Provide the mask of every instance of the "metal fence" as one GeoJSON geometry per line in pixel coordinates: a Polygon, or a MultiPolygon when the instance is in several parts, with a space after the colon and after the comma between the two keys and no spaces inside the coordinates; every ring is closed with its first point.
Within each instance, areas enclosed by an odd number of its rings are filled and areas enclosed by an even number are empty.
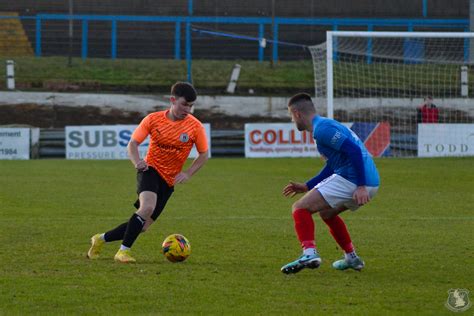
{"type": "Polygon", "coordinates": [[[113,60],[120,58],[145,59],[186,59],[187,69],[187,80],[192,82],[192,59],[257,60],[261,62],[265,60],[311,60],[306,46],[325,41],[325,31],[330,30],[386,30],[411,31],[420,30],[469,31],[469,20],[461,18],[453,19],[401,18],[395,19],[361,18],[246,17],[230,16],[142,16],[120,15],[58,14],[40,13],[30,16],[0,15],[0,56],[59,56],[80,57],[84,60],[91,58],[109,58],[113,60]]]}
{"type": "MultiPolygon", "coordinates": [[[[426,29],[449,31],[469,31],[468,19],[388,19],[366,18],[327,18],[241,17],[169,16],[83,15],[51,14],[39,14],[33,17],[20,16],[30,40],[34,45],[35,57],[73,54],[84,59],[89,57],[112,58],[160,58],[189,59],[193,58],[220,59],[287,60],[304,59],[308,58],[305,46],[325,41],[325,30],[384,30],[413,31],[421,28],[426,29]],[[68,32],[70,24],[73,30],[72,35],[68,32]],[[71,39],[73,47],[70,53],[69,46],[71,39]]],[[[12,17],[0,16],[0,19],[12,19],[12,17]]]]}

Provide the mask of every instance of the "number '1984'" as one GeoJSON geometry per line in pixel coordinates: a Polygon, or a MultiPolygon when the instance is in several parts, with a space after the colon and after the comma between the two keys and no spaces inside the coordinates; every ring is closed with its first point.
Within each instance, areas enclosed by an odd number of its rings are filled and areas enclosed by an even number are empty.
{"type": "Polygon", "coordinates": [[[16,155],[17,153],[17,149],[13,148],[0,148],[0,154],[7,155],[16,155]]]}

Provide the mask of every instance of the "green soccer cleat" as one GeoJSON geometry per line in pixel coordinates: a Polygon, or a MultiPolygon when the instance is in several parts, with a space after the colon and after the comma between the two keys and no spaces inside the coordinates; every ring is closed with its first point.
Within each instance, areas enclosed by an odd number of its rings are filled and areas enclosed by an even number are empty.
{"type": "Polygon", "coordinates": [[[314,269],[319,267],[322,261],[318,253],[311,255],[303,255],[301,256],[296,260],[287,264],[281,268],[281,271],[286,274],[293,274],[298,272],[305,268],[307,268],[314,269]]]}
{"type": "Polygon", "coordinates": [[[103,246],[105,243],[105,241],[100,238],[100,235],[102,234],[97,234],[91,237],[91,246],[87,254],[87,257],[90,259],[94,260],[99,258],[100,253],[102,250],[103,246]]]}
{"type": "Polygon", "coordinates": [[[131,256],[131,252],[130,249],[125,249],[127,250],[118,250],[118,251],[115,256],[114,259],[116,262],[125,263],[135,263],[136,261],[136,259],[131,256]]]}
{"type": "Polygon", "coordinates": [[[350,260],[343,259],[335,261],[332,265],[336,270],[345,270],[350,268],[355,270],[357,271],[361,271],[364,267],[365,265],[363,261],[358,256],[356,259],[350,260]]]}

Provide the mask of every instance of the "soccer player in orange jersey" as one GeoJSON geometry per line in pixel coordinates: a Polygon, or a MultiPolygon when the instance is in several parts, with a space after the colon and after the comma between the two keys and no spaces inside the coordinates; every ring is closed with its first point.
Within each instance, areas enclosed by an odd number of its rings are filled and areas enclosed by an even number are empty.
{"type": "Polygon", "coordinates": [[[91,239],[92,245],[87,255],[91,259],[98,259],[104,243],[113,241],[122,240],[122,244],[114,259],[119,262],[130,263],[137,261],[131,256],[130,249],[140,233],[146,231],[161,213],[174,190],[174,185],[186,182],[204,165],[208,158],[208,146],[204,128],[200,121],[190,114],[197,96],[195,89],[190,83],[178,82],[171,87],[170,109],[149,114],[141,122],[132,135],[127,148],[130,159],[137,171],[137,187],[138,199],[135,204],[137,210],[128,221],[105,233],[94,235],[91,239]],[[199,154],[186,171],[182,170],[184,164],[194,144],[195,144],[199,154]],[[150,135],[150,144],[145,160],[139,156],[138,146],[145,140],[150,135]]]}

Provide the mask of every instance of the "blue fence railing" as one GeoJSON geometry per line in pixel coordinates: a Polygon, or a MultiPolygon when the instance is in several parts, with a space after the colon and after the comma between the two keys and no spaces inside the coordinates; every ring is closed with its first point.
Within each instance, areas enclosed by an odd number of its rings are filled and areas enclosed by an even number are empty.
{"type": "MultiPolygon", "coordinates": [[[[273,23],[272,36],[272,60],[278,60],[278,51],[279,45],[286,45],[278,41],[279,25],[311,25],[330,26],[334,31],[345,27],[362,26],[370,30],[376,27],[404,27],[408,31],[412,31],[416,27],[441,28],[450,28],[463,29],[465,32],[469,30],[469,19],[381,19],[343,18],[290,18],[276,17],[272,23],[272,18],[244,17],[210,17],[188,16],[119,16],[97,15],[74,15],[70,16],[65,14],[39,14],[35,17],[36,21],[36,40],[35,53],[37,57],[41,56],[41,31],[43,21],[54,20],[77,20],[82,21],[82,43],[81,56],[85,59],[88,55],[88,23],[91,21],[111,21],[111,26],[110,30],[111,34],[111,58],[117,58],[117,22],[136,22],[175,23],[175,59],[181,59],[181,25],[184,24],[186,28],[186,40],[185,55],[190,57],[191,47],[190,37],[192,32],[191,27],[191,23],[244,24],[255,24],[259,35],[259,38],[253,38],[258,46],[264,35],[265,26],[271,26],[273,23]]],[[[263,61],[263,51],[259,47],[258,60],[263,61]]]]}
{"type": "MultiPolygon", "coordinates": [[[[181,29],[183,24],[185,28],[185,57],[188,63],[188,69],[190,74],[192,55],[191,39],[193,32],[206,33],[207,35],[226,36],[224,32],[212,32],[196,28],[196,24],[238,24],[255,25],[258,37],[246,36],[240,39],[254,41],[258,47],[258,61],[264,61],[264,46],[260,45],[264,38],[265,29],[271,27],[272,39],[266,41],[272,43],[271,60],[279,60],[279,46],[295,44],[279,41],[279,26],[284,25],[327,26],[333,30],[339,30],[350,27],[364,28],[369,31],[373,30],[378,27],[396,27],[412,31],[417,27],[436,29],[455,29],[459,31],[469,31],[469,19],[438,19],[416,18],[389,19],[369,18],[299,18],[277,17],[273,19],[269,17],[234,17],[220,16],[214,17],[192,16],[192,1],[189,1],[188,16],[138,16],[116,15],[95,15],[41,14],[34,16],[21,16],[15,18],[35,20],[35,56],[42,57],[42,31],[43,23],[47,21],[81,21],[81,56],[84,60],[88,57],[89,33],[89,22],[102,21],[110,22],[110,55],[112,59],[117,59],[117,22],[174,23],[174,59],[181,60],[181,29]]],[[[8,16],[0,16],[0,19],[11,19],[16,17],[8,16]]],[[[426,8],[425,1],[422,8],[426,8]]]]}

